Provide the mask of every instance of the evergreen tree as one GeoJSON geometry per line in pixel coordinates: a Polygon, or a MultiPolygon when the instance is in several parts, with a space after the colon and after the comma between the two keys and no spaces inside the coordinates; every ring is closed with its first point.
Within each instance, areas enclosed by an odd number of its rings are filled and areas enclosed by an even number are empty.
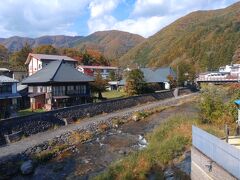
{"type": "Polygon", "coordinates": [[[144,79],[144,75],[142,71],[139,69],[135,69],[131,71],[127,74],[127,76],[125,88],[126,93],[131,96],[132,95],[140,94],[143,93],[146,88],[146,83],[144,79]]]}
{"type": "Polygon", "coordinates": [[[26,69],[25,62],[30,52],[31,54],[32,50],[29,44],[26,43],[23,48],[19,51],[14,53],[10,56],[10,63],[12,66],[17,68],[18,69],[26,69]]]}
{"type": "Polygon", "coordinates": [[[50,45],[43,45],[39,46],[33,50],[34,53],[41,54],[51,54],[55,55],[59,53],[58,52],[56,48],[54,46],[50,45]]]}

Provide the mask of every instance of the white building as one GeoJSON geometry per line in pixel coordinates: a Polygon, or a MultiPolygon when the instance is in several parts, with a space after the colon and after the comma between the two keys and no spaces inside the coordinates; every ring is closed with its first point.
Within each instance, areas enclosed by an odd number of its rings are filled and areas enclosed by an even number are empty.
{"type": "Polygon", "coordinates": [[[28,57],[25,63],[27,66],[28,64],[28,75],[30,76],[38,71],[49,64],[52,61],[63,60],[71,64],[75,67],[77,60],[71,58],[67,56],[54,55],[38,54],[29,53],[28,57]]]}
{"type": "Polygon", "coordinates": [[[110,72],[113,71],[115,74],[116,76],[119,72],[117,71],[119,71],[118,67],[106,66],[92,66],[80,65],[77,67],[78,71],[79,71],[90,76],[95,76],[99,73],[100,73],[103,79],[108,79],[109,77],[110,72]]]}
{"type": "Polygon", "coordinates": [[[231,75],[232,76],[238,76],[240,73],[240,64],[234,64],[232,65],[227,65],[219,68],[219,72],[222,73],[227,73],[231,75]]]}

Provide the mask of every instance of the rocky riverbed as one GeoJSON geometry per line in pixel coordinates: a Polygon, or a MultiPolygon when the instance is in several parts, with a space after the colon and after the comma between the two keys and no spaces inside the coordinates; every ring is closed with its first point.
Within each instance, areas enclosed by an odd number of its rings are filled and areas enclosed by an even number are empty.
{"type": "MultiPolygon", "coordinates": [[[[144,137],[147,133],[152,131],[157,126],[158,126],[171,116],[179,112],[184,112],[190,114],[197,114],[197,108],[191,103],[186,103],[175,107],[168,108],[158,113],[156,113],[140,121],[127,121],[123,124],[119,123],[115,125],[111,124],[103,125],[99,128],[99,124],[97,128],[92,127],[86,132],[90,132],[83,143],[75,143],[72,141],[66,140],[69,134],[59,137],[62,141],[64,143],[68,142],[68,148],[63,148],[64,150],[57,154],[50,160],[35,164],[33,162],[34,169],[30,175],[23,175],[20,173],[16,173],[12,179],[85,179],[89,179],[104,171],[111,163],[125,156],[134,151],[140,150],[148,145],[144,137]]],[[[186,173],[190,173],[190,157],[189,153],[186,153],[186,157],[182,163],[178,163],[177,167],[186,172],[186,173]]],[[[50,147],[44,145],[32,150],[34,152],[49,148],[50,147]]],[[[165,176],[171,178],[172,174],[172,169],[167,169],[165,176]]],[[[25,153],[31,153],[30,151],[25,153]]]]}

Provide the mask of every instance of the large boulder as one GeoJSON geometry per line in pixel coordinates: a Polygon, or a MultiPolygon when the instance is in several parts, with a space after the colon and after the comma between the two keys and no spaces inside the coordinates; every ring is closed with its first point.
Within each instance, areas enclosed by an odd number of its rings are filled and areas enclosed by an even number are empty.
{"type": "Polygon", "coordinates": [[[32,160],[27,160],[29,161],[26,161],[22,164],[20,170],[21,168],[21,173],[24,175],[31,174],[32,173],[34,169],[33,162],[32,160]]]}

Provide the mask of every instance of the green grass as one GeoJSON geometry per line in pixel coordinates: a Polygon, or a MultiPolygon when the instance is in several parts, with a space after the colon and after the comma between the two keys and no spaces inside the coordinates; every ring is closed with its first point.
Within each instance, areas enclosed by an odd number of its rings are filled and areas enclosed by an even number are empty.
{"type": "Polygon", "coordinates": [[[125,97],[126,95],[126,93],[121,91],[114,90],[112,91],[107,91],[102,93],[102,96],[105,98],[109,99],[118,98],[125,97]]]}
{"type": "Polygon", "coordinates": [[[31,115],[36,113],[45,112],[45,110],[43,109],[39,109],[32,111],[32,109],[28,108],[30,109],[26,109],[18,111],[18,115],[21,116],[31,115]]]}

